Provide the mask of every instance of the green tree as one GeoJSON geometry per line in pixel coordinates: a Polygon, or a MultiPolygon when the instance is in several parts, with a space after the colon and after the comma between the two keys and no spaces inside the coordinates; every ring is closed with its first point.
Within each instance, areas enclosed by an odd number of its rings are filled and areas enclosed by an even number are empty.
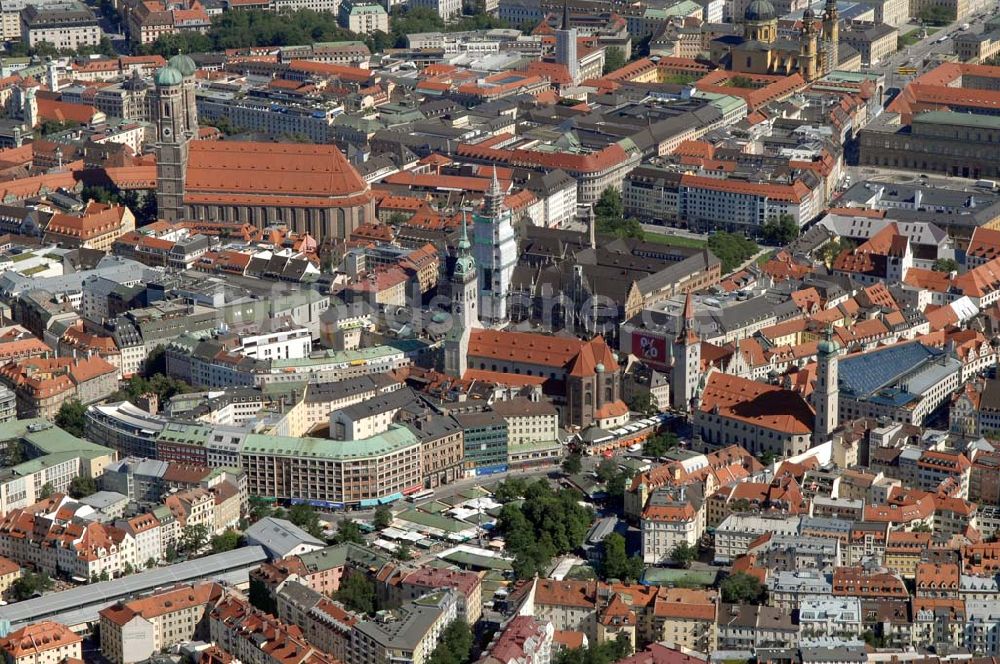
{"type": "Polygon", "coordinates": [[[958,263],[952,259],[937,259],[932,265],[932,270],[942,272],[956,272],[958,269],[958,263]]]}
{"type": "Polygon", "coordinates": [[[156,567],[157,566],[157,562],[155,558],[151,557],[146,560],[145,567],[148,569],[152,569],[156,567]]]}
{"type": "Polygon", "coordinates": [[[629,484],[629,482],[634,476],[634,471],[630,468],[624,468],[619,470],[616,474],[609,479],[606,484],[606,492],[608,496],[616,500],[621,500],[629,484]]]}
{"type": "Polygon", "coordinates": [[[66,121],[46,120],[41,123],[39,129],[40,133],[44,136],[55,134],[80,126],[78,122],[72,121],[66,121]]]}
{"type": "Polygon", "coordinates": [[[685,568],[689,568],[692,562],[697,559],[698,552],[697,548],[692,546],[686,542],[682,541],[674,547],[670,554],[671,561],[680,567],[685,568]]]}
{"type": "Polygon", "coordinates": [[[738,75],[730,78],[728,83],[730,87],[748,89],[752,89],[755,87],[752,79],[746,76],[738,75]]]}
{"type": "Polygon", "coordinates": [[[407,561],[412,559],[412,552],[409,545],[405,541],[398,544],[393,554],[396,559],[403,561],[407,561]]]}
{"type": "Polygon", "coordinates": [[[625,219],[624,214],[624,208],[619,190],[613,187],[609,187],[602,192],[600,199],[594,204],[594,211],[597,232],[604,235],[612,235],[616,237],[632,237],[641,239],[643,235],[641,224],[634,218],[625,219]]]}
{"type": "Polygon", "coordinates": [[[69,487],[69,495],[73,498],[78,499],[92,495],[97,492],[98,488],[94,479],[86,476],[76,476],[71,481],[69,487]]]}
{"type": "Polygon", "coordinates": [[[620,634],[614,641],[606,641],[600,644],[593,642],[586,648],[571,649],[565,648],[560,650],[558,654],[553,656],[554,664],[612,664],[626,658],[632,654],[632,648],[631,641],[627,634],[620,634]]]}
{"type": "Polygon", "coordinates": [[[181,534],[181,548],[189,554],[196,553],[209,542],[209,532],[206,524],[189,524],[182,529],[181,534]]]}
{"type": "Polygon", "coordinates": [[[605,75],[617,70],[624,66],[626,61],[622,49],[615,47],[607,47],[605,50],[605,59],[603,71],[605,75]]]}
{"type": "Polygon", "coordinates": [[[366,575],[356,572],[348,575],[346,579],[342,582],[340,588],[335,595],[335,599],[341,602],[349,609],[358,613],[369,614],[375,613],[375,585],[366,575]]]}
{"type": "Polygon", "coordinates": [[[763,588],[757,578],[743,572],[738,572],[725,578],[720,585],[720,591],[724,602],[738,604],[752,604],[757,603],[763,593],[763,588]]]}
{"type": "Polygon", "coordinates": [[[612,533],[603,541],[604,558],[601,570],[604,579],[616,579],[627,582],[637,581],[642,575],[644,571],[644,566],[640,557],[636,556],[628,557],[626,550],[626,543],[624,537],[617,533],[612,533]]]}
{"type": "Polygon", "coordinates": [[[911,528],[911,532],[920,533],[929,533],[933,532],[931,527],[927,524],[923,522],[920,522],[911,528]]]}
{"type": "Polygon", "coordinates": [[[567,489],[554,490],[546,481],[540,480],[525,486],[523,502],[519,505],[507,502],[501,510],[497,524],[498,531],[504,536],[507,550],[514,558],[513,566],[515,575],[519,578],[531,578],[535,573],[546,574],[554,556],[574,550],[582,544],[593,520],[593,512],[578,503],[577,493],[567,489]]]}
{"type": "Polygon", "coordinates": [[[87,407],[76,399],[72,399],[63,402],[56,416],[55,421],[56,425],[73,435],[79,438],[84,436],[84,431],[86,418],[85,416],[87,407]]]}
{"type": "Polygon", "coordinates": [[[372,53],[380,53],[389,48],[393,48],[394,42],[392,36],[384,32],[377,30],[365,37],[366,44],[372,53]]]}
{"type": "Polygon", "coordinates": [[[219,553],[233,550],[238,547],[240,538],[239,533],[230,528],[226,530],[221,534],[213,536],[210,541],[211,547],[213,553],[219,553]]]}
{"type": "Polygon", "coordinates": [[[828,267],[832,266],[833,262],[843,251],[851,248],[851,243],[841,238],[834,238],[823,245],[819,251],[818,258],[828,267]]]}
{"type": "Polygon", "coordinates": [[[257,496],[249,496],[249,503],[250,520],[253,522],[259,521],[260,519],[272,516],[274,511],[273,503],[257,496]]]}
{"type": "Polygon", "coordinates": [[[363,544],[365,543],[363,535],[357,523],[350,519],[343,519],[340,523],[333,539],[334,544],[352,543],[363,544]]]}
{"type": "Polygon", "coordinates": [[[99,581],[108,581],[110,580],[110,576],[107,570],[108,569],[103,569],[98,576],[99,581]]]}
{"type": "Polygon", "coordinates": [[[294,505],[289,509],[287,517],[292,523],[301,528],[313,536],[318,538],[322,538],[323,532],[316,509],[310,505],[302,503],[294,505]]]}
{"type": "Polygon", "coordinates": [[[525,496],[528,484],[525,480],[515,477],[508,477],[497,485],[493,492],[493,497],[497,502],[506,503],[519,499],[525,496]]]}
{"type": "Polygon", "coordinates": [[[473,643],[473,635],[470,627],[464,620],[455,620],[447,626],[428,660],[428,664],[467,664],[470,660],[470,656],[473,643]]]}
{"type": "Polygon", "coordinates": [[[784,246],[789,244],[797,238],[800,232],[800,228],[791,215],[787,214],[781,214],[776,219],[772,219],[765,222],[762,228],[762,238],[764,242],[771,245],[784,246]]]}
{"type": "Polygon", "coordinates": [[[19,579],[15,580],[11,586],[10,592],[12,597],[18,601],[23,601],[42,594],[47,590],[51,590],[54,586],[52,579],[44,572],[37,573],[29,571],[24,571],[19,579]]]}
{"type": "Polygon", "coordinates": [[[562,463],[562,471],[568,475],[575,475],[582,472],[582,455],[578,452],[573,452],[567,456],[562,463]]]}
{"type": "Polygon", "coordinates": [[[777,459],[777,455],[773,452],[769,450],[765,450],[757,456],[758,461],[764,466],[769,466],[773,464],[777,459]]]}
{"type": "Polygon", "coordinates": [[[628,405],[631,411],[640,413],[644,415],[652,415],[656,413],[657,409],[652,402],[652,394],[648,391],[641,391],[632,395],[631,399],[629,400],[628,405]]]}
{"type": "Polygon", "coordinates": [[[131,563],[127,562],[123,565],[123,576],[129,576],[135,572],[134,566],[131,563]]]}
{"type": "Polygon", "coordinates": [[[394,518],[391,509],[387,506],[381,505],[376,508],[373,519],[374,527],[380,530],[387,528],[392,524],[394,518]]]}
{"type": "Polygon", "coordinates": [[[618,463],[612,458],[604,458],[599,463],[595,471],[599,481],[607,483],[613,479],[619,472],[618,463]]]}
{"type": "Polygon", "coordinates": [[[52,496],[54,492],[54,487],[51,482],[46,482],[40,490],[39,497],[42,499],[46,499],[52,496]]]}
{"type": "Polygon", "coordinates": [[[711,235],[708,241],[708,247],[721,262],[723,273],[729,273],[736,269],[743,263],[751,258],[758,252],[759,248],[755,242],[743,236],[725,232],[718,232],[711,235]]]}
{"type": "Polygon", "coordinates": [[[165,553],[165,558],[168,563],[172,563],[176,561],[178,557],[176,546],[170,543],[166,548],[165,553]]]}
{"type": "Polygon", "coordinates": [[[643,447],[643,452],[645,456],[660,458],[679,445],[679,438],[672,432],[665,432],[652,436],[646,440],[643,447]]]}

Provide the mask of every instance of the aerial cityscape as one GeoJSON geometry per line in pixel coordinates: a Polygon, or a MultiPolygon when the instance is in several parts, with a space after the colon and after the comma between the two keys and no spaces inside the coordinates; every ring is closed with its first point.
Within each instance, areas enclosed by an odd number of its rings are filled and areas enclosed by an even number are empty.
{"type": "Polygon", "coordinates": [[[0,653],[7,664],[998,664],[1000,640],[1000,0],[0,0],[0,653]]]}

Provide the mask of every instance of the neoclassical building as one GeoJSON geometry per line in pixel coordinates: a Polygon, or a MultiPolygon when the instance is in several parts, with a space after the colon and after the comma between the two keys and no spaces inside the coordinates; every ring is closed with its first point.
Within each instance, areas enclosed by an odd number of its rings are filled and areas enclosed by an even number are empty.
{"type": "Polygon", "coordinates": [[[778,15],[770,0],[752,0],[744,14],[744,36],[728,35],[713,40],[710,49],[712,61],[732,71],[759,74],[784,75],[800,73],[807,82],[815,80],[835,70],[839,61],[839,20],[836,0],[826,0],[821,23],[809,7],[804,10],[799,39],[778,39],[778,15]]]}
{"type": "Polygon", "coordinates": [[[157,199],[160,217],[169,221],[184,219],[245,222],[260,228],[275,223],[283,223],[298,233],[308,233],[320,240],[331,237],[346,238],[359,225],[375,220],[373,195],[370,188],[336,146],[293,143],[263,143],[232,141],[199,141],[195,94],[195,64],[188,56],[178,55],[156,74],[151,113],[157,133],[156,151],[157,199]]]}

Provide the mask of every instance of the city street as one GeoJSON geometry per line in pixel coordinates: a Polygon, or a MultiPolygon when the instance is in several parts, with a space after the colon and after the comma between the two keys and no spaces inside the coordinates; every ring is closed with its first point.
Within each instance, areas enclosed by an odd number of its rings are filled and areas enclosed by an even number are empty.
{"type": "MultiPolygon", "coordinates": [[[[952,36],[960,34],[960,26],[968,22],[970,26],[967,32],[982,33],[986,19],[991,17],[996,10],[988,12],[942,27],[919,42],[901,50],[886,60],[880,62],[869,70],[885,74],[887,89],[894,87],[901,88],[914,77],[898,75],[899,67],[912,67],[918,70],[918,75],[926,70],[924,62],[936,54],[953,52],[952,36]],[[940,42],[942,37],[947,38],[940,42]]],[[[908,31],[909,26],[901,26],[900,31],[901,36],[908,31]]]]}

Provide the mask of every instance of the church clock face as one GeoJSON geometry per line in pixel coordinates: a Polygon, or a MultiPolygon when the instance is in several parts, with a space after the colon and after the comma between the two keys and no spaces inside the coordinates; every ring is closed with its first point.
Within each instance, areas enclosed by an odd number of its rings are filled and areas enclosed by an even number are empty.
{"type": "Polygon", "coordinates": [[[167,138],[171,137],[172,135],[172,129],[169,127],[164,127],[162,130],[162,135],[167,138]]]}

